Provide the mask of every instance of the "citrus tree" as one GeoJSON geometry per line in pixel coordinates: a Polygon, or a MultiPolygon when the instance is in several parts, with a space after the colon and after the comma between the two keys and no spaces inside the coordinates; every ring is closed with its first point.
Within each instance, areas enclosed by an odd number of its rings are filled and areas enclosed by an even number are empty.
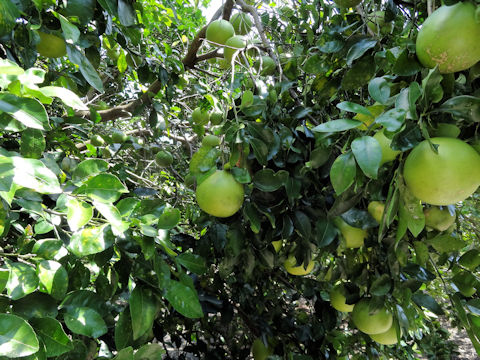
{"type": "Polygon", "coordinates": [[[136,0],[2,0],[0,10],[0,358],[45,359],[149,359],[198,357],[204,359],[414,359],[418,356],[449,360],[456,350],[442,324],[465,328],[475,350],[480,354],[479,245],[480,128],[480,27],[478,2],[340,1],[307,0],[299,2],[225,1],[207,23],[201,9],[207,2],[136,0]]]}

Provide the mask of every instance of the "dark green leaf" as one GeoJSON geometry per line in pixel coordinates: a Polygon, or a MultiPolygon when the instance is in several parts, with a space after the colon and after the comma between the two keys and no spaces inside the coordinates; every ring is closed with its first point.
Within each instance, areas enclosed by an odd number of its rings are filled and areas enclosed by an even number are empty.
{"type": "Polygon", "coordinates": [[[466,95],[463,95],[451,98],[446,101],[439,107],[433,110],[433,112],[444,112],[449,113],[453,116],[459,120],[465,120],[475,122],[480,122],[480,98],[472,96],[466,95]]]}
{"type": "Polygon", "coordinates": [[[443,310],[434,298],[427,294],[423,293],[417,293],[413,294],[412,299],[417,305],[425,308],[431,311],[435,314],[439,315],[443,315],[444,314],[443,310]]]}
{"type": "Polygon", "coordinates": [[[149,289],[147,289],[137,286],[132,292],[129,300],[133,334],[133,340],[139,339],[142,335],[151,330],[156,313],[156,307],[157,307],[155,298],[149,289]]]}
{"type": "Polygon", "coordinates": [[[360,167],[365,175],[374,179],[378,178],[377,177],[378,171],[382,157],[382,150],[380,145],[377,140],[372,137],[368,136],[364,136],[356,139],[351,143],[351,148],[357,162],[360,167]]]}
{"type": "Polygon", "coordinates": [[[408,50],[405,49],[398,57],[395,64],[393,68],[393,72],[398,75],[403,76],[411,76],[415,74],[421,70],[421,66],[415,56],[416,55],[409,54],[408,50]]]}
{"type": "Polygon", "coordinates": [[[346,61],[348,66],[351,66],[354,60],[358,59],[358,58],[362,57],[365,52],[374,47],[377,43],[377,42],[378,41],[366,38],[362,39],[353,45],[348,51],[346,61]]]}
{"type": "Polygon", "coordinates": [[[8,261],[6,264],[10,271],[9,279],[6,285],[7,293],[12,300],[16,300],[20,299],[33,292],[37,289],[39,282],[38,277],[34,268],[24,263],[16,262],[12,262],[8,261]]]}
{"type": "Polygon", "coordinates": [[[340,109],[345,111],[352,112],[365,115],[366,116],[373,116],[371,112],[366,108],[364,106],[351,102],[345,101],[336,105],[336,107],[340,109]]]}
{"type": "Polygon", "coordinates": [[[68,288],[68,274],[64,267],[59,263],[55,261],[51,260],[45,260],[40,262],[37,266],[37,272],[40,283],[42,289],[56,299],[60,300],[64,298],[68,288]]]}
{"type": "Polygon", "coordinates": [[[337,195],[341,194],[353,184],[356,174],[356,166],[355,159],[352,152],[348,152],[339,156],[338,156],[332,165],[330,172],[330,179],[333,187],[337,195]]]}
{"type": "Polygon", "coordinates": [[[84,194],[96,201],[104,203],[112,203],[118,200],[122,193],[127,193],[128,189],[121,182],[116,176],[108,173],[104,173],[95,176],[86,181],[84,185],[77,189],[76,192],[80,194],[84,194]]]}
{"type": "Polygon", "coordinates": [[[106,171],[108,170],[108,164],[106,161],[98,159],[88,159],[79,163],[75,169],[72,175],[72,181],[77,185],[81,184],[85,180],[91,177],[106,171]]]}
{"type": "Polygon", "coordinates": [[[95,69],[85,55],[75,47],[67,44],[67,51],[69,59],[75,64],[79,66],[80,71],[84,77],[87,82],[97,90],[102,93],[104,90],[102,81],[99,76],[95,69]]]}
{"type": "Polygon", "coordinates": [[[373,295],[378,296],[383,296],[387,294],[390,291],[391,287],[391,280],[390,275],[386,274],[383,274],[372,282],[370,289],[370,293],[373,295]]]}
{"type": "Polygon", "coordinates": [[[441,253],[450,253],[461,249],[466,246],[466,242],[461,239],[453,236],[449,234],[445,234],[443,235],[439,235],[431,239],[428,239],[428,244],[432,246],[435,250],[441,253]]]}
{"type": "Polygon", "coordinates": [[[172,280],[167,283],[165,297],[173,307],[177,311],[184,316],[190,318],[198,318],[203,317],[203,311],[198,298],[198,295],[195,290],[177,281],[172,280]]]}
{"type": "Polygon", "coordinates": [[[0,352],[0,356],[7,356],[8,358],[23,357],[31,355],[35,353],[39,350],[39,343],[36,334],[30,325],[23,319],[15,315],[7,314],[0,314],[0,337],[1,341],[0,352]]]}
{"type": "Polygon", "coordinates": [[[38,335],[42,340],[45,345],[46,349],[46,357],[55,357],[65,353],[73,349],[73,346],[71,341],[64,331],[61,324],[56,319],[46,317],[42,318],[31,319],[31,322],[35,330],[38,335]]]}
{"type": "Polygon", "coordinates": [[[347,130],[355,128],[362,124],[362,122],[357,120],[347,119],[339,119],[337,120],[332,120],[322,124],[318,125],[311,130],[314,132],[338,132],[347,130]]]}
{"type": "Polygon", "coordinates": [[[186,252],[181,254],[176,257],[176,261],[187,269],[196,274],[201,275],[205,273],[207,269],[205,259],[200,256],[196,254],[186,252]]]}
{"type": "Polygon", "coordinates": [[[157,223],[157,227],[160,229],[171,229],[173,228],[180,222],[181,218],[181,213],[179,209],[170,207],[166,207],[163,213],[162,214],[159,218],[157,223]]]}
{"type": "Polygon", "coordinates": [[[406,112],[402,109],[391,109],[382,114],[378,118],[377,116],[376,122],[384,126],[389,132],[394,132],[401,128],[405,120],[406,116],[406,112]]]}
{"type": "Polygon", "coordinates": [[[256,172],[253,179],[254,186],[263,191],[268,192],[272,192],[278,190],[281,186],[285,185],[287,179],[289,175],[285,170],[281,170],[276,173],[271,169],[263,169],[256,172]]]}
{"type": "Polygon", "coordinates": [[[134,25],[136,22],[136,14],[134,9],[132,5],[129,1],[125,0],[118,0],[118,16],[121,24],[126,27],[134,25]]]}
{"type": "Polygon", "coordinates": [[[46,146],[44,135],[42,131],[37,129],[30,128],[22,131],[21,142],[21,152],[22,156],[29,158],[37,159],[41,158],[46,146]]]}
{"type": "Polygon", "coordinates": [[[96,338],[100,337],[107,332],[107,327],[104,321],[98,312],[90,308],[86,307],[70,308],[67,313],[64,314],[64,320],[67,327],[74,333],[91,337],[96,338]]]}
{"type": "Polygon", "coordinates": [[[79,257],[81,257],[101,252],[113,245],[115,238],[108,226],[104,226],[100,227],[96,227],[86,228],[73,234],[70,239],[70,242],[67,247],[70,252],[79,257]]]}
{"type": "Polygon", "coordinates": [[[385,104],[388,100],[390,97],[390,84],[382,77],[378,78],[376,78],[372,79],[369,83],[368,88],[369,93],[372,98],[373,99],[381,104],[385,104]]]}

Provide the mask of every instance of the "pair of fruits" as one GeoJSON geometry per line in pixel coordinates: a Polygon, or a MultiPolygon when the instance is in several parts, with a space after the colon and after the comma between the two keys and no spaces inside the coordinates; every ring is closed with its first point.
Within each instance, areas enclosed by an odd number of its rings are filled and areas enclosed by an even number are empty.
{"type": "Polygon", "coordinates": [[[200,108],[202,107],[198,107],[193,110],[192,115],[191,113],[193,123],[197,125],[205,125],[210,121],[212,125],[218,125],[222,122],[224,118],[224,114],[218,110],[214,110],[211,114],[207,110],[200,108]]]}

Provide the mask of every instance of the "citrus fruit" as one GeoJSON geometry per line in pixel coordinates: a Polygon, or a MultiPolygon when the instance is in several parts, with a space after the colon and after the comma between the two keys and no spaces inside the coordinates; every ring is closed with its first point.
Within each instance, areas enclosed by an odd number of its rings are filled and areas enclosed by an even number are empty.
{"type": "Polygon", "coordinates": [[[252,26],[252,22],[251,17],[247,14],[242,12],[240,13],[236,13],[231,17],[230,22],[234,28],[235,34],[242,35],[246,35],[250,30],[252,26]]]}
{"type": "Polygon", "coordinates": [[[230,38],[225,42],[224,52],[224,56],[225,60],[229,63],[231,63],[234,54],[240,49],[244,48],[246,45],[246,43],[242,36],[234,36],[230,38]]]}
{"type": "Polygon", "coordinates": [[[231,23],[225,20],[222,19],[214,21],[209,24],[206,30],[206,39],[211,42],[216,43],[214,44],[224,45],[227,40],[228,39],[235,35],[234,29],[231,23]]]}
{"type": "Polygon", "coordinates": [[[335,4],[339,6],[339,7],[348,8],[354,7],[361,3],[362,0],[334,0],[335,4]]]}
{"type": "Polygon", "coordinates": [[[204,110],[199,107],[196,107],[192,113],[192,119],[193,123],[199,125],[203,125],[207,124],[210,118],[208,111],[204,110]]]}
{"type": "Polygon", "coordinates": [[[261,63],[259,59],[255,64],[255,68],[257,69],[257,72],[261,65],[261,68],[260,75],[265,76],[272,75],[275,73],[276,69],[276,65],[273,59],[269,56],[262,56],[261,59],[261,63]]]}
{"type": "Polygon", "coordinates": [[[446,123],[438,123],[436,127],[433,132],[434,136],[439,137],[451,137],[455,138],[459,136],[461,131],[459,127],[454,124],[446,123]]]}
{"type": "Polygon", "coordinates": [[[158,166],[163,167],[167,167],[173,164],[173,157],[171,153],[167,151],[163,150],[162,150],[158,152],[155,157],[155,160],[158,166]]]}
{"type": "Polygon", "coordinates": [[[362,298],[354,307],[352,313],[352,319],[356,327],[361,331],[369,335],[374,334],[379,334],[384,333],[389,330],[392,325],[393,320],[392,316],[385,307],[372,311],[370,309],[370,302],[371,300],[367,298],[362,298]]]}
{"type": "Polygon", "coordinates": [[[406,185],[412,194],[420,200],[433,205],[446,205],[453,204],[466,199],[480,186],[480,155],[469,145],[461,140],[454,138],[439,137],[430,139],[432,143],[439,145],[437,154],[431,148],[429,142],[425,140],[418,144],[409,154],[404,164],[404,177],[406,185]]]}
{"type": "Polygon", "coordinates": [[[272,349],[266,346],[265,345],[260,338],[257,338],[253,343],[251,349],[251,350],[254,360],[266,360],[268,356],[272,354],[272,349]]]}
{"type": "Polygon", "coordinates": [[[364,245],[364,240],[367,236],[367,231],[363,229],[358,228],[351,226],[345,222],[342,218],[338,217],[333,220],[334,223],[340,231],[345,241],[345,246],[348,248],[358,248],[364,245]]]}
{"type": "Polygon", "coordinates": [[[90,139],[90,143],[94,146],[102,146],[104,143],[104,139],[99,135],[93,135],[90,139]]]}
{"type": "Polygon", "coordinates": [[[277,252],[278,253],[281,249],[283,245],[283,244],[282,240],[275,240],[277,241],[272,241],[271,243],[275,250],[275,252],[277,252]]]}
{"type": "Polygon", "coordinates": [[[197,187],[196,194],[197,203],[204,212],[217,217],[229,217],[236,213],[242,206],[244,199],[244,192],[243,185],[237,182],[229,172],[218,170],[207,178],[197,187]]]}
{"type": "Polygon", "coordinates": [[[459,2],[451,6],[442,6],[437,9],[425,20],[418,34],[416,42],[416,52],[418,58],[423,65],[429,68],[434,68],[438,64],[440,73],[451,73],[467,69],[472,66],[480,60],[480,46],[478,40],[480,37],[480,22],[475,18],[476,6],[469,2],[459,2]]]}
{"type": "MultiPolygon", "coordinates": [[[[383,105],[370,105],[372,106],[367,106],[367,110],[368,109],[372,115],[372,116],[362,114],[358,114],[353,117],[353,119],[362,121],[365,124],[358,126],[358,129],[365,130],[369,129],[368,128],[375,120],[380,114],[382,114],[385,108],[383,105]]],[[[374,126],[378,126],[376,123],[374,126]]]]}
{"type": "Polygon", "coordinates": [[[40,41],[36,47],[38,53],[42,56],[50,58],[55,58],[62,57],[66,55],[66,43],[62,38],[52,34],[48,34],[40,31],[37,31],[40,37],[40,41]]]}
{"type": "Polygon", "coordinates": [[[377,201],[371,201],[368,205],[367,209],[371,216],[379,223],[383,222],[382,221],[385,205],[383,202],[377,201]]]}
{"type": "Polygon", "coordinates": [[[294,255],[292,254],[284,261],[284,266],[286,270],[289,274],[301,276],[309,274],[313,269],[316,263],[312,260],[311,259],[307,266],[306,269],[303,262],[301,265],[297,265],[297,261],[294,255]]]}
{"type": "Polygon", "coordinates": [[[353,305],[346,304],[345,290],[342,284],[339,284],[332,288],[330,292],[330,302],[333,308],[334,308],[339,311],[344,312],[351,312],[355,306],[353,305]]]}
{"type": "Polygon", "coordinates": [[[430,228],[440,231],[445,231],[454,223],[456,219],[455,215],[452,216],[447,208],[445,207],[441,209],[435,205],[424,210],[425,220],[425,225],[430,228]]]}
{"type": "Polygon", "coordinates": [[[480,154],[480,139],[477,139],[473,141],[471,146],[480,154]]]}
{"type": "Polygon", "coordinates": [[[210,147],[214,147],[220,145],[220,141],[221,142],[219,137],[214,135],[206,135],[202,140],[202,146],[210,147]]]}
{"type": "Polygon", "coordinates": [[[76,168],[77,164],[77,162],[73,159],[68,157],[64,157],[61,162],[61,166],[60,166],[62,170],[68,173],[70,173],[76,168]]]}
{"type": "Polygon", "coordinates": [[[113,132],[111,136],[113,142],[116,143],[123,143],[127,140],[128,136],[124,133],[121,131],[117,130],[113,132]]]}
{"type": "Polygon", "coordinates": [[[401,153],[401,151],[393,150],[391,147],[391,139],[387,138],[384,133],[384,130],[380,130],[375,133],[373,137],[378,141],[382,150],[382,160],[381,158],[380,166],[384,164],[385,163],[392,161],[401,153]]]}
{"type": "Polygon", "coordinates": [[[210,121],[212,125],[218,125],[222,123],[224,116],[223,112],[219,111],[215,111],[211,113],[210,117],[210,121]]]}
{"type": "Polygon", "coordinates": [[[371,339],[375,341],[380,344],[387,345],[392,345],[398,343],[396,326],[392,325],[389,330],[383,333],[370,335],[371,339]]]}
{"type": "Polygon", "coordinates": [[[108,148],[110,147],[104,147],[100,149],[100,152],[103,158],[111,158],[112,156],[112,151],[108,148]]]}

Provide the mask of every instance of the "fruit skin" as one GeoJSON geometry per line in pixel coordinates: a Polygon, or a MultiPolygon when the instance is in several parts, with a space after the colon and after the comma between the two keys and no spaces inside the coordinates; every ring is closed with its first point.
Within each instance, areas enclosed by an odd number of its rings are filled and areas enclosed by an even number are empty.
{"type": "Polygon", "coordinates": [[[339,311],[344,312],[350,312],[354,309],[354,304],[350,305],[345,303],[346,299],[346,298],[344,294],[345,290],[342,284],[339,284],[332,288],[330,292],[330,302],[332,306],[332,307],[339,311]]]}
{"type": "Polygon", "coordinates": [[[206,38],[207,40],[216,44],[224,45],[227,40],[235,35],[234,29],[231,23],[225,20],[222,19],[213,21],[209,24],[206,30],[206,38]]]}
{"type": "Polygon", "coordinates": [[[170,152],[163,150],[161,151],[159,151],[156,155],[155,160],[158,166],[163,167],[167,167],[171,165],[172,165],[173,161],[174,160],[172,155],[170,152]]]}
{"type": "Polygon", "coordinates": [[[99,135],[93,135],[90,139],[90,143],[94,146],[102,146],[104,143],[104,139],[99,135]]]}
{"type": "Polygon", "coordinates": [[[196,107],[192,113],[192,119],[193,123],[199,125],[203,125],[207,124],[210,119],[210,116],[208,112],[204,110],[199,107],[196,107]]]}
{"type": "Polygon", "coordinates": [[[438,137],[430,139],[433,144],[438,144],[438,155],[432,150],[427,140],[420,142],[409,154],[404,165],[404,180],[411,193],[421,201],[434,205],[450,205],[466,199],[480,186],[480,155],[471,146],[459,139],[438,137]]]}
{"type": "Polygon", "coordinates": [[[196,194],[197,203],[204,212],[217,217],[229,217],[236,213],[242,206],[244,199],[244,186],[237,182],[229,172],[221,170],[218,170],[206,179],[197,187],[196,194]]]}
{"type": "Polygon", "coordinates": [[[364,245],[364,240],[367,236],[367,231],[359,228],[353,227],[347,224],[342,218],[338,217],[333,220],[333,222],[337,227],[340,231],[345,241],[346,248],[358,248],[364,245]]]}
{"type": "Polygon", "coordinates": [[[389,330],[383,333],[370,335],[371,339],[375,341],[380,344],[387,345],[391,345],[396,344],[398,343],[396,326],[392,325],[389,330]]]}
{"type": "Polygon", "coordinates": [[[371,201],[368,206],[367,209],[371,216],[379,223],[381,223],[385,207],[385,203],[378,201],[371,201]]]}
{"type": "Polygon", "coordinates": [[[234,36],[230,38],[225,42],[224,53],[224,57],[227,62],[231,63],[233,56],[238,49],[243,49],[246,45],[246,43],[242,36],[234,36]]]}
{"type": "Polygon", "coordinates": [[[202,140],[202,146],[210,147],[214,147],[220,145],[220,138],[214,135],[206,135],[202,140]]]}
{"type": "Polygon", "coordinates": [[[42,56],[50,58],[57,58],[62,57],[66,55],[66,43],[62,38],[52,34],[48,34],[40,31],[38,31],[40,38],[40,42],[36,45],[37,51],[42,56]]]}
{"type": "Polygon", "coordinates": [[[123,143],[127,140],[128,136],[124,133],[120,131],[114,131],[111,136],[113,142],[116,143],[123,143]]]}
{"type": "Polygon", "coordinates": [[[416,42],[416,52],[418,58],[423,65],[429,68],[434,68],[438,63],[440,73],[451,73],[467,69],[472,66],[480,60],[480,44],[478,40],[480,37],[480,23],[476,21],[475,16],[476,6],[469,2],[460,2],[451,6],[442,6],[432,13],[424,22],[418,34],[416,42]]]}
{"type": "Polygon", "coordinates": [[[297,266],[297,261],[294,255],[292,254],[284,261],[284,266],[286,270],[289,274],[294,275],[301,276],[309,274],[313,269],[316,263],[312,260],[311,259],[306,268],[305,268],[303,262],[302,264],[297,266]]]}
{"type": "Polygon", "coordinates": [[[262,62],[258,61],[255,63],[255,67],[258,71],[259,68],[261,63],[262,68],[260,72],[260,75],[265,76],[272,75],[275,73],[276,69],[276,65],[273,59],[269,56],[262,56],[262,62]]]}
{"type": "Polygon", "coordinates": [[[334,1],[336,5],[340,6],[338,7],[349,8],[354,7],[360,4],[362,0],[337,0],[335,1],[334,1]]]}
{"type": "Polygon", "coordinates": [[[224,116],[223,112],[218,111],[214,111],[214,112],[210,114],[210,119],[209,119],[212,125],[218,125],[222,123],[224,116]]]}
{"type": "Polygon", "coordinates": [[[381,147],[382,151],[382,158],[380,164],[380,166],[384,164],[385,163],[395,160],[395,159],[401,152],[402,151],[393,150],[390,145],[391,145],[391,139],[387,138],[384,133],[384,130],[379,130],[381,131],[376,132],[373,137],[377,140],[381,147]]]}
{"type": "Polygon", "coordinates": [[[236,13],[231,17],[230,22],[234,28],[235,34],[240,35],[245,35],[250,31],[252,26],[252,22],[251,18],[248,14],[241,12],[243,13],[236,13]]]}
{"type": "Polygon", "coordinates": [[[251,349],[251,350],[254,360],[266,360],[268,356],[272,355],[273,353],[272,349],[264,345],[264,344],[260,338],[257,338],[253,343],[251,349]]]}
{"type": "Polygon", "coordinates": [[[352,314],[352,319],[356,327],[361,331],[365,333],[370,335],[375,334],[379,334],[384,333],[389,330],[392,325],[393,321],[393,317],[387,310],[384,306],[373,313],[370,313],[369,305],[371,300],[367,298],[363,298],[355,305],[352,314]]]}
{"type": "Polygon", "coordinates": [[[452,216],[447,208],[445,207],[441,209],[435,206],[430,207],[424,210],[425,220],[425,225],[430,228],[440,231],[444,231],[448,229],[454,223],[456,219],[455,215],[452,216]]]}

